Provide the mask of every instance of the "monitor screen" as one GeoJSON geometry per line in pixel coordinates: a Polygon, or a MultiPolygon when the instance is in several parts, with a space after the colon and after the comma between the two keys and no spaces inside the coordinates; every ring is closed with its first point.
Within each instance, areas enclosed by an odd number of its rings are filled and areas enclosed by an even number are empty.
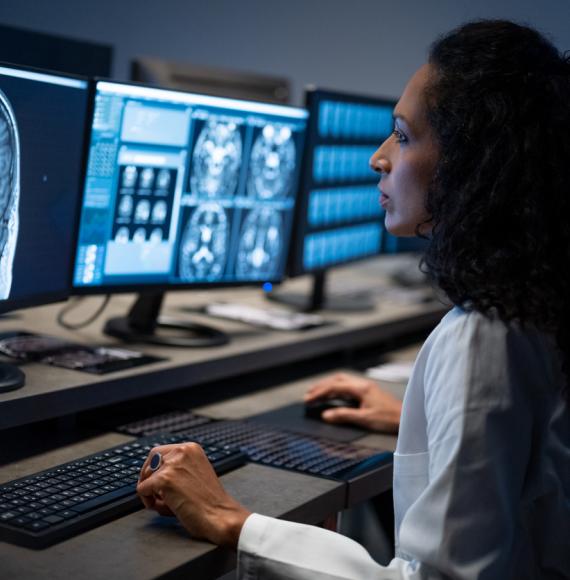
{"type": "Polygon", "coordinates": [[[0,210],[2,222],[0,228],[0,310],[4,311],[64,299],[69,295],[75,228],[81,189],[81,175],[88,93],[86,80],[8,66],[0,65],[0,210]]]}
{"type": "Polygon", "coordinates": [[[300,163],[308,114],[304,109],[127,84],[99,81],[95,88],[95,98],[73,282],[76,293],[134,291],[152,287],[165,289],[198,285],[259,283],[279,280],[283,277],[290,238],[300,163]]]}
{"type": "Polygon", "coordinates": [[[321,90],[307,90],[306,102],[310,115],[307,137],[306,153],[298,203],[298,212],[290,268],[291,275],[322,271],[334,266],[347,263],[378,254],[382,251],[384,211],[379,203],[378,177],[369,167],[369,159],[378,147],[391,133],[394,101],[321,90]]]}

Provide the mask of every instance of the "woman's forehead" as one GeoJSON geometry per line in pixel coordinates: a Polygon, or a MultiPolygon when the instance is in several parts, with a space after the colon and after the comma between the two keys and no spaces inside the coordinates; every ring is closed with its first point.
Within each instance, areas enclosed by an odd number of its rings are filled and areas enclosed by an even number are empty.
{"type": "Polygon", "coordinates": [[[394,117],[402,119],[410,125],[420,128],[427,124],[427,111],[425,93],[432,70],[432,64],[425,64],[417,70],[408,82],[394,110],[394,117]]]}

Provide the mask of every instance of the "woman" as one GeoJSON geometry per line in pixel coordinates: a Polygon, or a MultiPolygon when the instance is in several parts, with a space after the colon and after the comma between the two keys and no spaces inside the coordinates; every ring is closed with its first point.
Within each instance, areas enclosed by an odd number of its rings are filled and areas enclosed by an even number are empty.
{"type": "MultiPolygon", "coordinates": [[[[404,400],[394,471],[394,496],[396,523],[396,557],[387,568],[377,565],[363,548],[345,537],[320,529],[251,514],[224,492],[197,444],[160,448],[164,463],[156,473],[143,465],[138,491],[148,508],[177,515],[192,535],[238,548],[240,578],[541,578],[570,578],[570,414],[569,410],[570,296],[570,62],[534,30],[501,20],[469,23],[434,43],[428,62],[410,80],[395,110],[394,132],[372,157],[371,165],[380,176],[381,203],[386,210],[386,229],[400,236],[423,234],[431,239],[424,266],[455,306],[427,340],[419,355],[404,400]]],[[[337,393],[359,395],[362,405],[350,419],[378,427],[387,427],[377,392],[368,385],[360,386],[345,382],[317,386],[308,397],[337,393]]]]}

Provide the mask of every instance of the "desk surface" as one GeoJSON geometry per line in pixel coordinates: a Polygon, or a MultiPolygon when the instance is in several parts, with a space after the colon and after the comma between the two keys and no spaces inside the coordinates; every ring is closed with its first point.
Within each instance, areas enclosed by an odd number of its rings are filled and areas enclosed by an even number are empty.
{"type": "MultiPolygon", "coordinates": [[[[380,343],[405,334],[431,329],[446,310],[439,302],[409,303],[388,295],[380,300],[374,311],[349,313],[325,313],[335,324],[305,331],[287,332],[256,329],[241,323],[218,320],[192,314],[193,319],[225,330],[233,339],[228,345],[212,348],[181,349],[133,344],[132,349],[164,357],[165,361],[104,375],[95,375],[33,363],[21,365],[27,377],[25,387],[17,391],[0,394],[0,430],[73,413],[191,387],[295,362],[304,361],[323,355],[380,343]]],[[[68,331],[56,326],[55,319],[62,305],[54,305],[25,310],[0,321],[0,331],[20,330],[49,334],[91,345],[120,345],[116,340],[102,334],[102,326],[109,317],[125,314],[134,300],[133,295],[114,296],[109,307],[97,322],[80,331],[68,331]]],[[[188,314],[180,311],[180,306],[199,306],[212,299],[212,290],[169,294],[163,312],[190,319],[188,314]]],[[[216,290],[215,299],[236,301],[268,307],[259,290],[237,289],[216,290]]],[[[341,273],[339,280],[351,280],[358,272],[358,278],[373,286],[376,275],[365,269],[358,270],[353,268],[341,273]]],[[[80,307],[79,317],[85,317],[96,308],[101,298],[92,297],[80,307]]],[[[308,284],[306,278],[289,282],[291,288],[306,289],[308,284]]]]}
{"type": "MultiPolygon", "coordinates": [[[[188,533],[173,519],[157,516],[147,510],[141,510],[99,527],[44,550],[36,551],[0,542],[1,576],[3,580],[45,578],[67,580],[71,578],[98,579],[151,579],[167,574],[181,573],[187,577],[214,578],[235,567],[235,553],[204,542],[190,541],[188,533]]],[[[345,494],[344,487],[341,483],[251,464],[222,476],[223,486],[250,509],[269,515],[313,524],[322,521],[331,514],[343,508],[345,494]]],[[[65,461],[119,444],[130,438],[115,434],[109,434],[80,444],[73,445],[20,462],[0,468],[0,480],[5,481],[32,473],[65,461]]]]}
{"type": "MultiPolygon", "coordinates": [[[[35,551],[0,542],[3,579],[66,578],[80,577],[88,579],[149,579],[168,574],[200,578],[216,578],[235,566],[235,554],[204,542],[190,541],[188,534],[174,520],[141,510],[42,551],[35,551]]],[[[311,524],[321,522],[328,516],[345,508],[346,494],[345,484],[254,464],[250,464],[221,477],[224,487],[249,509],[263,514],[311,524]]],[[[195,410],[215,418],[245,418],[253,412],[268,411],[298,400],[310,385],[321,376],[316,376],[195,410]]],[[[128,441],[129,437],[111,433],[81,443],[68,446],[0,468],[0,483],[128,441]]],[[[361,438],[358,442],[375,448],[394,449],[396,436],[372,434],[361,438]]],[[[380,493],[390,486],[392,471],[390,464],[384,468],[385,484],[381,489],[368,490],[370,496],[380,493]]],[[[418,348],[413,347],[394,354],[392,360],[411,360],[418,348]]],[[[402,398],[404,390],[403,384],[382,383],[382,387],[402,398]]]]}

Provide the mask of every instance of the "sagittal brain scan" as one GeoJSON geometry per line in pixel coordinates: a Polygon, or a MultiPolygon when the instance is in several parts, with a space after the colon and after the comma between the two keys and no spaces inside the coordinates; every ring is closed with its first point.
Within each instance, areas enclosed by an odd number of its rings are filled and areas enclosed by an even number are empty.
{"type": "Polygon", "coordinates": [[[250,171],[248,181],[248,194],[263,199],[271,199],[282,198],[289,193],[295,172],[296,156],[296,149],[291,129],[287,127],[268,124],[264,127],[255,140],[252,151],[250,165],[250,171]]]}
{"type": "Polygon", "coordinates": [[[225,211],[219,204],[211,202],[203,204],[197,207],[185,226],[180,245],[179,266],[179,275],[182,280],[187,281],[203,280],[210,281],[220,279],[223,274],[227,256],[227,249],[230,224],[225,211]]]}
{"type": "Polygon", "coordinates": [[[18,229],[18,209],[20,186],[20,152],[18,131],[15,116],[6,95],[0,89],[0,213],[1,217],[0,230],[0,299],[5,299],[9,296],[12,283],[12,267],[16,248],[18,229]]]}
{"type": "Polygon", "coordinates": [[[200,196],[209,198],[232,195],[237,187],[242,157],[242,140],[239,128],[235,123],[209,120],[204,126],[199,134],[194,151],[192,167],[191,188],[192,192],[200,196]]]}
{"type": "Polygon", "coordinates": [[[248,214],[242,226],[238,250],[237,273],[240,278],[255,279],[271,278],[279,266],[282,244],[282,221],[278,212],[269,207],[255,209],[248,214]]]}

